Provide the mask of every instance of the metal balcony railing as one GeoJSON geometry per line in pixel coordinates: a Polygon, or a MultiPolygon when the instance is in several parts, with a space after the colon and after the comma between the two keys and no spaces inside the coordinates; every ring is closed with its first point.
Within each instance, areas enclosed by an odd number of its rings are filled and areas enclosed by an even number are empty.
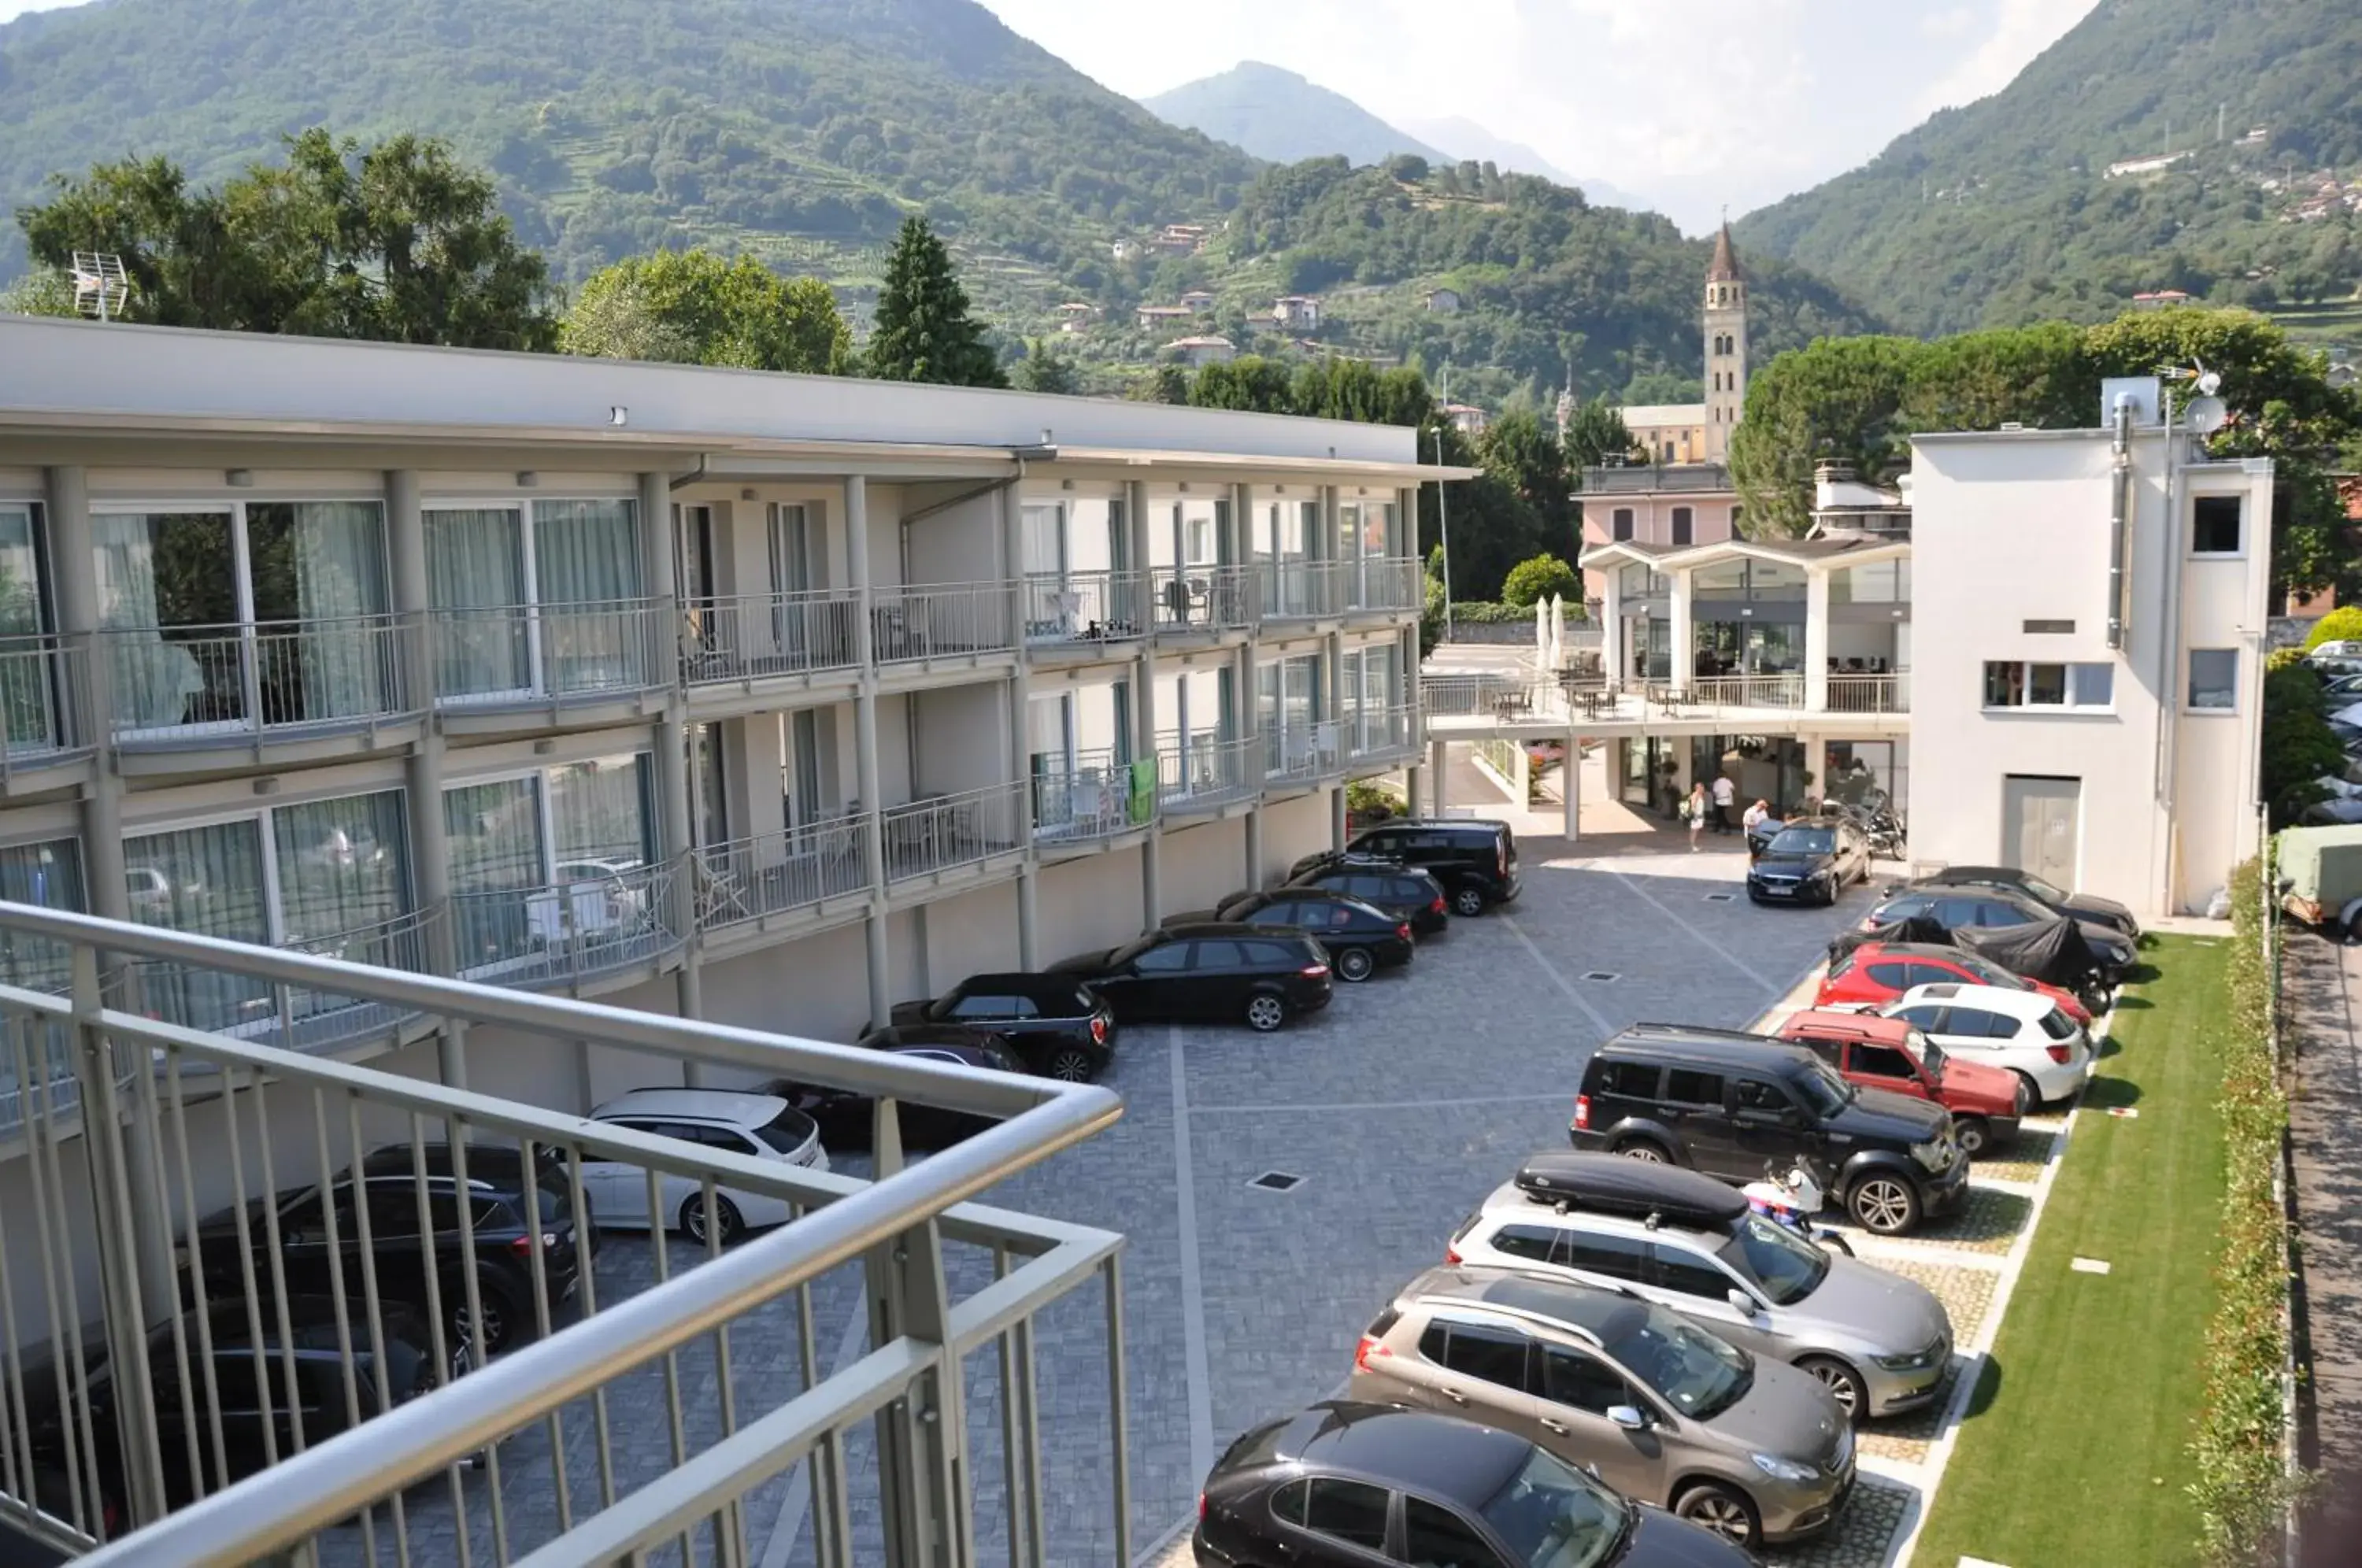
{"type": "Polygon", "coordinates": [[[1832,673],[1827,677],[1827,710],[1832,712],[1900,714],[1909,712],[1909,676],[1907,672],[1891,674],[1832,673]]]}
{"type": "Polygon", "coordinates": [[[1131,1561],[1119,1235],[966,1201],[1113,1122],[1121,1104],[1109,1089],[955,1066],[4,904],[0,932],[69,950],[71,998],[0,986],[0,1042],[21,1068],[38,1040],[62,1042],[72,1094],[41,1071],[20,1071],[24,1164],[0,1230],[14,1303],[0,1375],[0,1509],[13,1526],[101,1568],[239,1568],[250,1564],[682,1562],[919,1562],[936,1529],[972,1562],[998,1521],[1011,1561],[1131,1561]],[[467,1021],[474,1038],[577,1043],[677,1083],[685,1068],[796,1085],[855,1109],[878,1145],[875,1182],[833,1173],[817,1141],[759,1156],[169,1022],[106,1004],[104,964],[214,970],[243,988],[352,996],[390,1013],[467,1021]],[[1033,1357],[1038,1314],[1097,1277],[1105,1289],[1105,1422],[1043,1419],[1033,1357]],[[900,1099],[960,1113],[977,1130],[921,1163],[905,1165],[894,1131],[900,1099]],[[866,1334],[824,1362],[815,1321],[851,1310],[866,1334]],[[800,1465],[805,1508],[782,1508],[786,1476],[800,1465]],[[1112,1482],[1093,1507],[1074,1480],[1092,1472],[1112,1482]],[[988,1475],[1001,1499],[988,1514],[975,1503],[988,1475]],[[990,1400],[1003,1419],[970,1422],[968,1409],[990,1400]]]}
{"type": "Polygon", "coordinates": [[[92,751],[86,646],[45,635],[0,635],[0,781],[10,778],[17,770],[88,754],[92,751]]]}
{"type": "Polygon", "coordinates": [[[1717,709],[1738,708],[1802,709],[1805,697],[1805,675],[1799,670],[1781,674],[1713,677],[1694,680],[1691,687],[1692,701],[1697,705],[1717,709]]]}
{"type": "Polygon", "coordinates": [[[1163,811],[1173,815],[1214,809],[1258,796],[1264,784],[1255,763],[1263,744],[1255,735],[1221,741],[1200,735],[1185,745],[1177,734],[1159,737],[1159,797],[1163,811]]]}
{"type": "Polygon", "coordinates": [[[1358,563],[1358,577],[1349,580],[1349,608],[1372,611],[1412,611],[1424,609],[1424,576],[1420,561],[1407,558],[1365,558],[1358,563]]]}
{"type": "Polygon", "coordinates": [[[851,590],[822,590],[813,591],[691,600],[682,630],[681,668],[683,679],[691,686],[744,681],[855,668],[858,664],[856,637],[857,597],[851,590]]]}
{"type": "Polygon", "coordinates": [[[696,888],[695,914],[701,931],[719,931],[794,911],[817,908],[833,900],[857,897],[869,892],[867,844],[876,823],[866,812],[840,815],[789,830],[704,847],[690,856],[690,872],[696,888]]]}
{"type": "Polygon", "coordinates": [[[1349,711],[1344,720],[1348,754],[1356,761],[1374,760],[1415,754],[1420,746],[1416,708],[1408,704],[1363,708],[1349,711]]]}
{"type": "Polygon", "coordinates": [[[1069,844],[1099,841],[1147,825],[1154,820],[1155,792],[1142,788],[1134,764],[1121,760],[1110,748],[1076,755],[1072,769],[1035,773],[1030,782],[1036,844],[1069,844]]]}
{"type": "Polygon", "coordinates": [[[101,633],[116,744],[128,747],[200,744],[211,739],[365,724],[411,712],[403,668],[407,627],[392,616],[366,616],[337,620],[241,624],[212,626],[110,628],[101,633]]]}
{"type": "Polygon", "coordinates": [[[1020,851],[1022,844],[1022,814],[1029,810],[1027,785],[1014,781],[949,795],[933,797],[886,809],[879,815],[887,881],[890,884],[919,879],[1020,851]]]}
{"type": "Polygon", "coordinates": [[[1344,595],[1339,563],[1308,559],[1264,560],[1256,569],[1262,582],[1262,613],[1264,619],[1296,619],[1334,615],[1341,611],[1344,595]]]}
{"type": "Polygon", "coordinates": [[[533,707],[614,698],[674,683],[677,605],[637,597],[609,602],[436,610],[431,617],[436,701],[446,710],[533,707]]]}
{"type": "Polygon", "coordinates": [[[1293,783],[1306,783],[1341,771],[1344,761],[1342,727],[1334,722],[1321,722],[1302,727],[1284,729],[1264,726],[1261,737],[1266,779],[1293,783]]]}
{"type": "Polygon", "coordinates": [[[469,979],[502,986],[524,987],[572,983],[660,958],[680,945],[683,934],[674,930],[671,900],[675,867],[619,864],[609,873],[535,887],[455,892],[448,900],[455,961],[469,979]]]}
{"type": "Polygon", "coordinates": [[[1254,568],[1235,566],[1166,566],[1154,568],[1151,575],[1155,623],[1160,631],[1238,629],[1253,625],[1258,617],[1261,599],[1254,568]]]}
{"type": "MultiPolygon", "coordinates": [[[[323,1051],[392,1032],[409,1016],[350,994],[263,982],[207,966],[152,962],[127,966],[116,974],[109,998],[115,1004],[166,1023],[227,1034],[287,1050],[323,1051]]],[[[428,972],[427,933],[433,915],[407,913],[317,936],[290,937],[281,950],[409,973],[428,972]]]]}
{"type": "Polygon", "coordinates": [[[1004,582],[888,586],[875,590],[871,613],[875,658],[881,665],[995,652],[1013,647],[1010,585],[1004,582]]]}
{"type": "Polygon", "coordinates": [[[1022,588],[1025,639],[1032,645],[1088,644],[1130,639],[1142,635],[1147,627],[1146,579],[1141,572],[1100,571],[1029,574],[1022,588]]]}

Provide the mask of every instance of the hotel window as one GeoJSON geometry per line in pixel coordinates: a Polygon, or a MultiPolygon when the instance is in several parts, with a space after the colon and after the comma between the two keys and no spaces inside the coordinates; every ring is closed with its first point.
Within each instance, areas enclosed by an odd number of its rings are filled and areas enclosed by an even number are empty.
{"type": "Polygon", "coordinates": [[[431,509],[424,513],[430,603],[436,622],[434,642],[436,695],[447,700],[484,701],[535,694],[637,689],[651,683],[650,639],[643,613],[643,561],[635,503],[630,500],[535,501],[529,518],[518,505],[431,509]]]}
{"type": "Polygon", "coordinates": [[[2243,549],[2244,503],[2238,496],[2199,496],[2193,505],[2191,553],[2198,555],[2238,555],[2243,549]]]}
{"type": "Polygon", "coordinates": [[[1671,516],[1672,544],[1677,547],[1690,546],[1694,541],[1694,510],[1685,506],[1672,508],[1671,516]]]}
{"type": "MultiPolygon", "coordinates": [[[[11,902],[71,912],[87,912],[78,839],[66,837],[0,848],[0,897],[11,902]]],[[[69,950],[65,943],[13,930],[0,930],[0,984],[62,994],[70,986],[69,950]]],[[[0,1060],[0,1078],[13,1078],[13,1064],[0,1060]]]]}
{"type": "Polygon", "coordinates": [[[547,949],[601,939],[623,941],[650,929],[666,912],[656,905],[662,893],[649,872],[657,855],[650,757],[638,754],[585,760],[522,775],[455,786],[443,792],[453,898],[453,933],[462,971],[478,976],[524,963],[547,949]]]}
{"type": "Polygon", "coordinates": [[[1911,597],[1910,562],[1905,558],[1842,569],[1830,574],[1829,602],[1834,603],[1909,603],[1911,597]]]}
{"type": "Polygon", "coordinates": [[[1617,542],[1628,542],[1633,538],[1635,515],[1633,508],[1615,508],[1612,514],[1612,539],[1617,542]]]}
{"type": "Polygon", "coordinates": [[[2200,711],[2232,711],[2237,708],[2238,652],[2231,648],[2191,648],[2189,653],[2188,708],[2200,711]]]}
{"type": "Polygon", "coordinates": [[[1984,706],[1988,709],[2107,710],[2112,709],[2114,666],[2106,663],[1990,661],[1984,665],[1984,706]]]}

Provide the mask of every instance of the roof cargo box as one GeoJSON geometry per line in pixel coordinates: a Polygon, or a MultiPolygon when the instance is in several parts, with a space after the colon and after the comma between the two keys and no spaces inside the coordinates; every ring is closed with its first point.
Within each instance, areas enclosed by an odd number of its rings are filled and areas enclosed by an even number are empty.
{"type": "Polygon", "coordinates": [[[1660,1218],[1673,1223],[1715,1226],[1729,1222],[1748,1211],[1748,1200],[1738,1190],[1711,1177],[1678,1167],[1611,1154],[1546,1150],[1530,1156],[1518,1169],[1514,1183],[1533,1200],[1600,1213],[1660,1218]]]}

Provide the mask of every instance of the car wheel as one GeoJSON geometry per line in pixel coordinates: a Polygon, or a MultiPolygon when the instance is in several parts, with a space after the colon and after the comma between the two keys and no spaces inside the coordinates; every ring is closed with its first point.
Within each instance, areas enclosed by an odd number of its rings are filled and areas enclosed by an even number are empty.
{"type": "MultiPolygon", "coordinates": [[[[720,1245],[725,1248],[734,1243],[745,1231],[745,1223],[739,1211],[728,1198],[717,1194],[713,1200],[714,1231],[720,1245]]],[[[685,1198],[679,1215],[679,1228],[692,1240],[703,1244],[707,1240],[707,1211],[704,1195],[701,1192],[685,1198]]]]}
{"type": "Polygon", "coordinates": [[[1258,993],[1248,999],[1244,1010],[1244,1018],[1249,1027],[1259,1032],[1273,1032],[1283,1027],[1287,1021],[1288,1010],[1283,998],[1268,993],[1258,993]]]}
{"type": "Polygon", "coordinates": [[[1856,1220],[1867,1230],[1881,1235],[1901,1235],[1915,1228],[1920,1217],[1920,1202],[1915,1188],[1906,1177],[1887,1171],[1874,1171],[1857,1180],[1848,1196],[1848,1207],[1856,1220]]]}
{"type": "Polygon", "coordinates": [[[1957,1117],[1955,1123],[1958,1144],[1965,1156],[1972,1159],[1981,1156],[1991,1145],[1991,1132],[1983,1118],[1975,1116],[1957,1117]]]}
{"type": "Polygon", "coordinates": [[[1824,1356],[1810,1356],[1799,1359],[1795,1366],[1824,1385],[1852,1423],[1866,1419],[1869,1403],[1868,1392],[1861,1377],[1853,1368],[1842,1361],[1824,1356]]]}
{"type": "Polygon", "coordinates": [[[2021,1116],[2039,1109],[2044,1102],[2043,1096],[2037,1084],[2026,1073],[2012,1070],[2019,1081],[2018,1099],[2021,1116]]]}
{"type": "Polygon", "coordinates": [[[1088,1081],[1093,1074],[1093,1059],[1088,1053],[1075,1047],[1066,1047],[1056,1052],[1046,1064],[1044,1075],[1063,1081],[1078,1083],[1088,1081]]]}
{"type": "Polygon", "coordinates": [[[1366,981],[1374,971],[1374,960],[1365,949],[1347,947],[1340,950],[1335,956],[1336,974],[1341,980],[1357,984],[1366,981]]]}
{"type": "Polygon", "coordinates": [[[472,1346],[486,1359],[506,1349],[517,1331],[518,1320],[503,1293],[480,1282],[479,1296],[481,1310],[481,1332],[475,1332],[464,1294],[464,1285],[456,1283],[449,1288],[458,1295],[447,1313],[447,1330],[455,1364],[458,1364],[466,1347],[472,1346]]]}
{"type": "Polygon", "coordinates": [[[1671,1164],[1671,1156],[1662,1145],[1648,1139],[1635,1139],[1620,1144],[1615,1152],[1620,1155],[1645,1163],[1671,1164]]]}
{"type": "Polygon", "coordinates": [[[1741,1547],[1751,1548],[1759,1542],[1760,1528],[1753,1505],[1742,1493],[1716,1482],[1701,1482],[1685,1490],[1674,1503],[1673,1511],[1678,1517],[1705,1528],[1741,1547]]]}
{"type": "Polygon", "coordinates": [[[1452,911],[1460,916],[1472,918],[1483,914],[1486,906],[1484,893],[1480,888],[1470,885],[1459,888],[1452,894],[1452,911]]]}

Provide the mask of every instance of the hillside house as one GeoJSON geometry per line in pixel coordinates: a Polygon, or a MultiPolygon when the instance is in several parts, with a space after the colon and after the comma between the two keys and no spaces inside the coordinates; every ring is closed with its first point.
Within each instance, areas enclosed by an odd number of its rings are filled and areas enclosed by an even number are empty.
{"type": "Polygon", "coordinates": [[[1177,304],[1191,313],[1198,315],[1210,315],[1215,307],[1216,298],[1212,292],[1202,290],[1193,290],[1179,294],[1177,304]]]}
{"type": "Polygon", "coordinates": [[[1164,345],[1164,353],[1177,355],[1192,368],[1200,368],[1212,363],[1227,362],[1235,358],[1236,348],[1231,340],[1223,336],[1196,336],[1177,339],[1164,345]]]}
{"type": "Polygon", "coordinates": [[[1427,293],[1423,297],[1424,308],[1430,313],[1441,315],[1456,315],[1462,308],[1462,297],[1458,291],[1449,288],[1439,288],[1427,293]]]}
{"type": "Polygon", "coordinates": [[[1319,299],[1308,296],[1290,295],[1277,298],[1272,312],[1272,319],[1281,329],[1295,331],[1317,331],[1321,324],[1321,306],[1319,299]]]}
{"type": "Polygon", "coordinates": [[[2136,178],[2164,173],[2192,156],[2189,151],[2183,151],[2118,161],[2109,165],[2104,171],[2103,179],[2136,178]]]}
{"type": "Polygon", "coordinates": [[[1057,308],[1062,332],[1075,334],[1086,331],[1098,317],[1098,312],[1097,307],[1086,302],[1074,301],[1062,304],[1057,308]]]}
{"type": "Polygon", "coordinates": [[[2132,301],[2136,308],[2152,310],[2162,309],[2191,303],[2193,296],[2187,292],[2177,290],[2164,290],[2136,293],[2132,301]]]}
{"type": "Polygon", "coordinates": [[[1142,328],[1153,330],[1164,326],[1168,326],[1191,319],[1196,313],[1185,305],[1141,305],[1136,312],[1138,324],[1142,328]]]}
{"type": "Polygon", "coordinates": [[[1443,416],[1462,435],[1472,438],[1481,436],[1486,428],[1488,421],[1485,412],[1476,405],[1457,403],[1447,403],[1441,410],[1443,416]]]}

